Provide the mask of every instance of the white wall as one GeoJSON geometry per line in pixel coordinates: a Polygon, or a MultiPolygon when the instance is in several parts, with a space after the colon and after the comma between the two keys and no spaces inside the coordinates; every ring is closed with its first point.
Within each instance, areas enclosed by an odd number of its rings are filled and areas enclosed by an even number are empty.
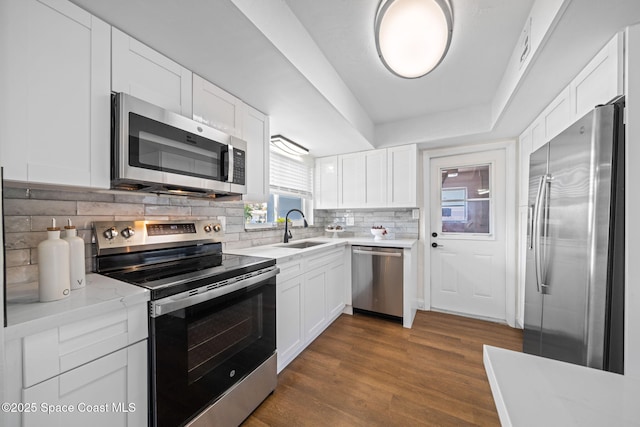
{"type": "Polygon", "coordinates": [[[640,241],[640,224],[637,219],[640,212],[640,193],[637,188],[640,181],[640,170],[636,163],[640,158],[640,24],[627,28],[626,32],[627,44],[627,60],[625,72],[626,102],[626,203],[625,211],[626,243],[626,304],[625,311],[626,315],[625,336],[625,374],[640,379],[640,262],[640,245],[636,242],[640,241]]]}

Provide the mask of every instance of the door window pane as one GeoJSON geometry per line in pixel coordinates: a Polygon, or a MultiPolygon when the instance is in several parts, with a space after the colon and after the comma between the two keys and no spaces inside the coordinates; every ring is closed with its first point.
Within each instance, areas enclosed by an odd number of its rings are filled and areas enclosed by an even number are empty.
{"type": "Polygon", "coordinates": [[[477,165],[454,168],[441,169],[441,215],[442,233],[463,233],[490,234],[491,212],[490,165],[477,165]]]}

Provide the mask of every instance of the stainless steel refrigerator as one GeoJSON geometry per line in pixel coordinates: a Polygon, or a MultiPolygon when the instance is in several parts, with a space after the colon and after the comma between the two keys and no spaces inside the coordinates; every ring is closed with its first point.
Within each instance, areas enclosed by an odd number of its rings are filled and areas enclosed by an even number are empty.
{"type": "Polygon", "coordinates": [[[529,186],[529,214],[526,269],[523,352],[623,374],[624,324],[624,97],[605,105],[597,107],[531,155],[529,186]]]}

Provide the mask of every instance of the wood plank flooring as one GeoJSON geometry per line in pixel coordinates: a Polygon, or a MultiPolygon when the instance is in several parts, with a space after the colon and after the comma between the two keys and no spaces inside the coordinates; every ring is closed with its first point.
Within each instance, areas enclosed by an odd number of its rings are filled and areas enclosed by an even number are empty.
{"type": "Polygon", "coordinates": [[[364,315],[342,315],[296,359],[279,374],[277,390],[242,424],[246,427],[283,426],[419,426],[500,425],[482,360],[482,345],[487,344],[520,351],[522,347],[522,332],[504,325],[440,313],[419,311],[412,329],[404,329],[400,324],[364,315]]]}

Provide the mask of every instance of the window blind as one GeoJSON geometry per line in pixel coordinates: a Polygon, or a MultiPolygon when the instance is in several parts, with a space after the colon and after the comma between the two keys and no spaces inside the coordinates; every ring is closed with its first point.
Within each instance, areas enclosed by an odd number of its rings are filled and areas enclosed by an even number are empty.
{"type": "Polygon", "coordinates": [[[281,154],[275,150],[271,150],[270,155],[270,186],[272,190],[280,191],[297,194],[307,197],[312,197],[313,189],[313,168],[304,161],[295,159],[281,154]]]}

